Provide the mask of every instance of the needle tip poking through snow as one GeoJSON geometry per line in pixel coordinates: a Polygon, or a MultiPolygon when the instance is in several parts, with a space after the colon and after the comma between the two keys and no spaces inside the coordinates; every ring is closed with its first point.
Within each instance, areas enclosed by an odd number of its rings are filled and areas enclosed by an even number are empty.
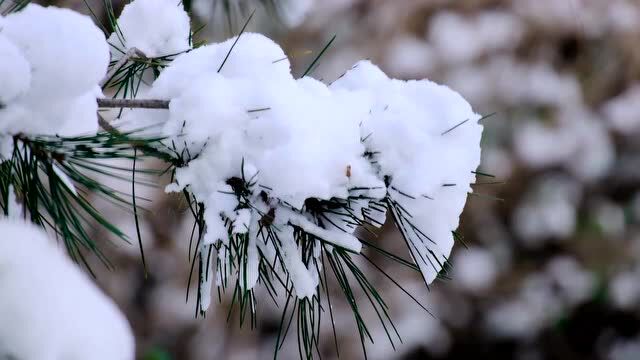
{"type": "Polygon", "coordinates": [[[83,359],[106,360],[133,360],[135,355],[133,335],[128,322],[113,302],[100,291],[56,246],[39,227],[22,222],[0,219],[0,313],[0,359],[38,360],[79,360],[83,359]]]}

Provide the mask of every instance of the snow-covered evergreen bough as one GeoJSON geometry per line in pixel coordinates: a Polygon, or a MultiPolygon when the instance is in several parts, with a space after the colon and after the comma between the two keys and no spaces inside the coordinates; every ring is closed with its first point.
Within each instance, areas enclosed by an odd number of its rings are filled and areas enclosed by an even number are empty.
{"type": "MultiPolygon", "coordinates": [[[[360,61],[330,86],[309,77],[294,78],[287,56],[277,44],[260,34],[245,33],[222,43],[193,47],[188,15],[175,1],[136,0],[126,6],[118,19],[112,18],[109,42],[89,18],[67,10],[30,5],[0,19],[0,171],[0,201],[5,215],[51,227],[63,240],[72,258],[84,260],[81,249],[100,253],[81,225],[88,218],[125,238],[84,199],[89,190],[134,207],[118,192],[92,179],[86,172],[100,170],[100,159],[127,158],[134,162],[140,156],[161,158],[169,163],[173,181],[165,190],[183,194],[195,219],[193,244],[197,244],[192,266],[197,264],[199,312],[209,308],[213,286],[232,295],[234,304],[254,322],[258,304],[253,289],[263,285],[275,301],[278,294],[286,294],[277,349],[284,340],[285,325],[296,315],[300,356],[311,357],[317,349],[321,313],[328,311],[333,322],[328,288],[335,280],[352,308],[363,343],[371,337],[356,304],[354,284],[365,293],[383,323],[391,323],[385,303],[360,268],[358,257],[371,261],[367,254],[374,251],[421,273],[427,286],[446,268],[460,217],[480,160],[481,118],[458,93],[427,80],[405,81],[391,79],[369,61],[360,61]],[[388,217],[395,223],[407,245],[412,261],[405,260],[364,239],[361,232],[381,226],[388,217]],[[113,119],[97,110],[102,107],[122,108],[113,119]],[[115,89],[114,99],[103,99],[102,90],[115,89]],[[150,79],[148,88],[139,90],[145,79],[150,79]]],[[[32,251],[0,252],[0,289],[26,275],[10,267],[24,266],[47,249],[34,246],[32,251]]],[[[30,246],[18,229],[29,235],[36,230],[15,220],[0,223],[4,243],[0,248],[30,246]]],[[[10,302],[13,307],[27,306],[28,302],[10,302]]]]}

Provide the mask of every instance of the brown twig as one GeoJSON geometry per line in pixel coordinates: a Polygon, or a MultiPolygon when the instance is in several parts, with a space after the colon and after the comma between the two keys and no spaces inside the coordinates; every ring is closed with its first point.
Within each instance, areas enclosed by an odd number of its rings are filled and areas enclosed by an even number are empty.
{"type": "Polygon", "coordinates": [[[98,123],[100,127],[104,130],[113,134],[115,133],[119,133],[117,129],[110,124],[99,112],[97,115],[98,119],[98,123]]]}
{"type": "Polygon", "coordinates": [[[147,56],[143,52],[136,48],[132,47],[114,64],[104,78],[100,81],[99,85],[102,89],[116,74],[126,63],[128,61],[135,56],[143,59],[147,59],[147,56]]]}
{"type": "Polygon", "coordinates": [[[157,109],[169,109],[170,100],[150,99],[123,99],[101,98],[97,98],[98,107],[103,108],[134,108],[157,109]]]}

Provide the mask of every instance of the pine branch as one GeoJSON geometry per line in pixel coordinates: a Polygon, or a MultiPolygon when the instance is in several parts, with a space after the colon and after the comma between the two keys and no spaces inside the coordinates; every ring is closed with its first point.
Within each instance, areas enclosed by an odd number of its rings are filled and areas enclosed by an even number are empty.
{"type": "MultiPolygon", "coordinates": [[[[115,132],[100,132],[94,135],[71,137],[47,136],[36,136],[32,137],[21,134],[13,135],[14,149],[12,156],[0,164],[0,207],[6,215],[8,211],[9,201],[9,193],[14,191],[24,208],[24,215],[34,223],[52,229],[63,241],[71,257],[86,264],[84,251],[94,253],[109,267],[109,262],[97,246],[86,227],[95,228],[97,224],[122,240],[128,241],[128,236],[107,220],[90,202],[87,194],[93,194],[129,211],[133,203],[125,198],[130,196],[104,184],[87,174],[88,171],[118,179],[143,184],[137,177],[131,181],[116,171],[132,171],[101,163],[97,159],[132,159],[138,157],[134,149],[139,148],[146,154],[145,149],[154,147],[160,138],[133,138],[130,133],[115,132]]],[[[143,168],[135,172],[148,173],[143,168]]],[[[140,199],[133,194],[132,201],[140,199]]]]}

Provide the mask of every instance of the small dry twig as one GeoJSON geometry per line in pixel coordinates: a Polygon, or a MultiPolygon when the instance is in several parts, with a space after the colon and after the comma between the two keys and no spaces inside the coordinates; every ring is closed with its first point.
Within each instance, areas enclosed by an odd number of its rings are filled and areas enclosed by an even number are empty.
{"type": "Polygon", "coordinates": [[[126,63],[128,61],[135,56],[143,59],[147,59],[147,56],[143,52],[136,48],[132,47],[114,64],[104,78],[100,81],[99,85],[101,88],[111,80],[115,75],[126,63]]]}
{"type": "Polygon", "coordinates": [[[133,108],[156,109],[169,109],[170,100],[150,99],[129,99],[107,98],[97,98],[98,107],[103,108],[133,108]]]}

